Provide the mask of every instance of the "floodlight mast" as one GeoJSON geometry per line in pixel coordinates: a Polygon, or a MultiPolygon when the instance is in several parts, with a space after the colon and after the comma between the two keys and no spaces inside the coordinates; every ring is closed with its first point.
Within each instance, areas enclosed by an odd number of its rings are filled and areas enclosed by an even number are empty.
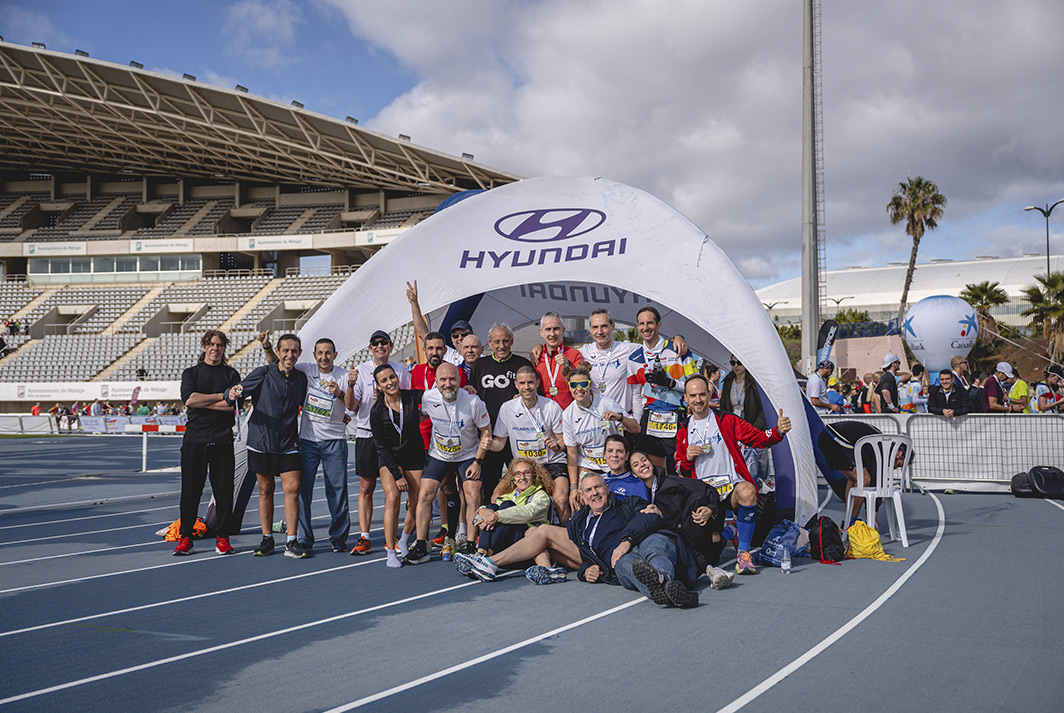
{"type": "Polygon", "coordinates": [[[803,23],[803,101],[802,124],[802,315],[801,320],[802,370],[804,374],[811,374],[816,361],[817,340],[821,321],[818,249],[819,243],[816,186],[816,156],[815,152],[816,110],[814,98],[814,0],[806,0],[804,4],[803,23]]]}
{"type": "Polygon", "coordinates": [[[1059,204],[1064,203],[1064,199],[1060,199],[1051,206],[1047,204],[1045,209],[1035,206],[1027,206],[1023,211],[1030,211],[1035,210],[1039,212],[1044,216],[1046,225],[1046,261],[1047,265],[1046,276],[1048,277],[1051,271],[1050,264],[1050,237],[1049,218],[1054,208],[1059,204]]]}

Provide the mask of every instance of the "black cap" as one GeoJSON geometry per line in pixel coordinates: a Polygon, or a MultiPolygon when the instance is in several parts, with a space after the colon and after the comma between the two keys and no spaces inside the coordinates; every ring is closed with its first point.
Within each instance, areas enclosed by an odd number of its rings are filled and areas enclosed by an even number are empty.
{"type": "Polygon", "coordinates": [[[1052,365],[1047,369],[1047,373],[1051,373],[1056,375],[1064,380],[1064,366],[1058,365],[1052,365]]]}
{"type": "Polygon", "coordinates": [[[372,334],[370,338],[370,343],[374,340],[379,338],[383,338],[390,342],[392,341],[390,335],[386,332],[382,330],[377,330],[372,334]]]}

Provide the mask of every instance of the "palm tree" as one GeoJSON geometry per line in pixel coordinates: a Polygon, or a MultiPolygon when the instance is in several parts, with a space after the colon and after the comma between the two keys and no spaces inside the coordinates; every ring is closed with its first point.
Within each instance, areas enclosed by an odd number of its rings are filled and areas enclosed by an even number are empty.
{"type": "Polygon", "coordinates": [[[1035,280],[1040,284],[1025,288],[1021,292],[1031,304],[1030,308],[1022,312],[1021,316],[1030,318],[1032,327],[1041,326],[1046,342],[1049,359],[1056,363],[1064,362],[1064,272],[1056,272],[1043,276],[1035,276],[1035,280]]]}
{"type": "Polygon", "coordinates": [[[899,308],[898,321],[899,332],[903,333],[902,327],[909,291],[914,273],[919,244],[926,230],[936,229],[947,201],[945,197],[939,193],[937,185],[933,182],[919,176],[898,184],[886,208],[891,224],[895,225],[904,221],[906,233],[912,238],[913,246],[904,284],[899,308]]]}
{"type": "Polygon", "coordinates": [[[976,308],[978,328],[977,343],[989,345],[998,341],[998,330],[996,320],[991,316],[989,311],[992,306],[1004,304],[1008,301],[1008,294],[1000,287],[998,282],[985,281],[977,284],[967,284],[959,296],[964,300],[976,308]]]}

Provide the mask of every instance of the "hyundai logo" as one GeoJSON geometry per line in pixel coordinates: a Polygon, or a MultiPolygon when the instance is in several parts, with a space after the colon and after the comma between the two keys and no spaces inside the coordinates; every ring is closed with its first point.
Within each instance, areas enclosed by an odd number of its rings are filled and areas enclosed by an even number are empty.
{"type": "Polygon", "coordinates": [[[496,222],[494,227],[497,233],[506,238],[517,241],[534,243],[558,241],[581,236],[595,229],[605,222],[606,216],[602,211],[584,208],[577,209],[545,209],[524,211],[504,216],[496,222]]]}

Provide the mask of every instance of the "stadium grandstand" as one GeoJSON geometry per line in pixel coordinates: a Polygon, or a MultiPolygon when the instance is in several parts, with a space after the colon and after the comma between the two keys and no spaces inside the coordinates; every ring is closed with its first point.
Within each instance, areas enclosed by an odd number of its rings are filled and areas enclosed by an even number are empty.
{"type": "MultiPolygon", "coordinates": [[[[230,360],[242,373],[264,362],[261,351],[252,348],[259,330],[296,331],[347,278],[388,242],[429,215],[447,196],[469,189],[488,189],[520,178],[475,162],[473,155],[452,156],[364,128],[352,117],[340,120],[250,94],[244,87],[224,88],[144,70],[136,61],[127,66],[0,41],[0,320],[18,324],[17,333],[6,328],[0,366],[0,411],[26,411],[34,400],[69,401],[87,391],[69,386],[76,383],[166,382],[174,392],[181,372],[200,354],[199,339],[205,329],[220,328],[231,337],[230,360]],[[314,255],[328,267],[300,265],[314,255]]],[[[413,343],[413,329],[409,325],[393,332],[397,354],[413,343]]]]}

